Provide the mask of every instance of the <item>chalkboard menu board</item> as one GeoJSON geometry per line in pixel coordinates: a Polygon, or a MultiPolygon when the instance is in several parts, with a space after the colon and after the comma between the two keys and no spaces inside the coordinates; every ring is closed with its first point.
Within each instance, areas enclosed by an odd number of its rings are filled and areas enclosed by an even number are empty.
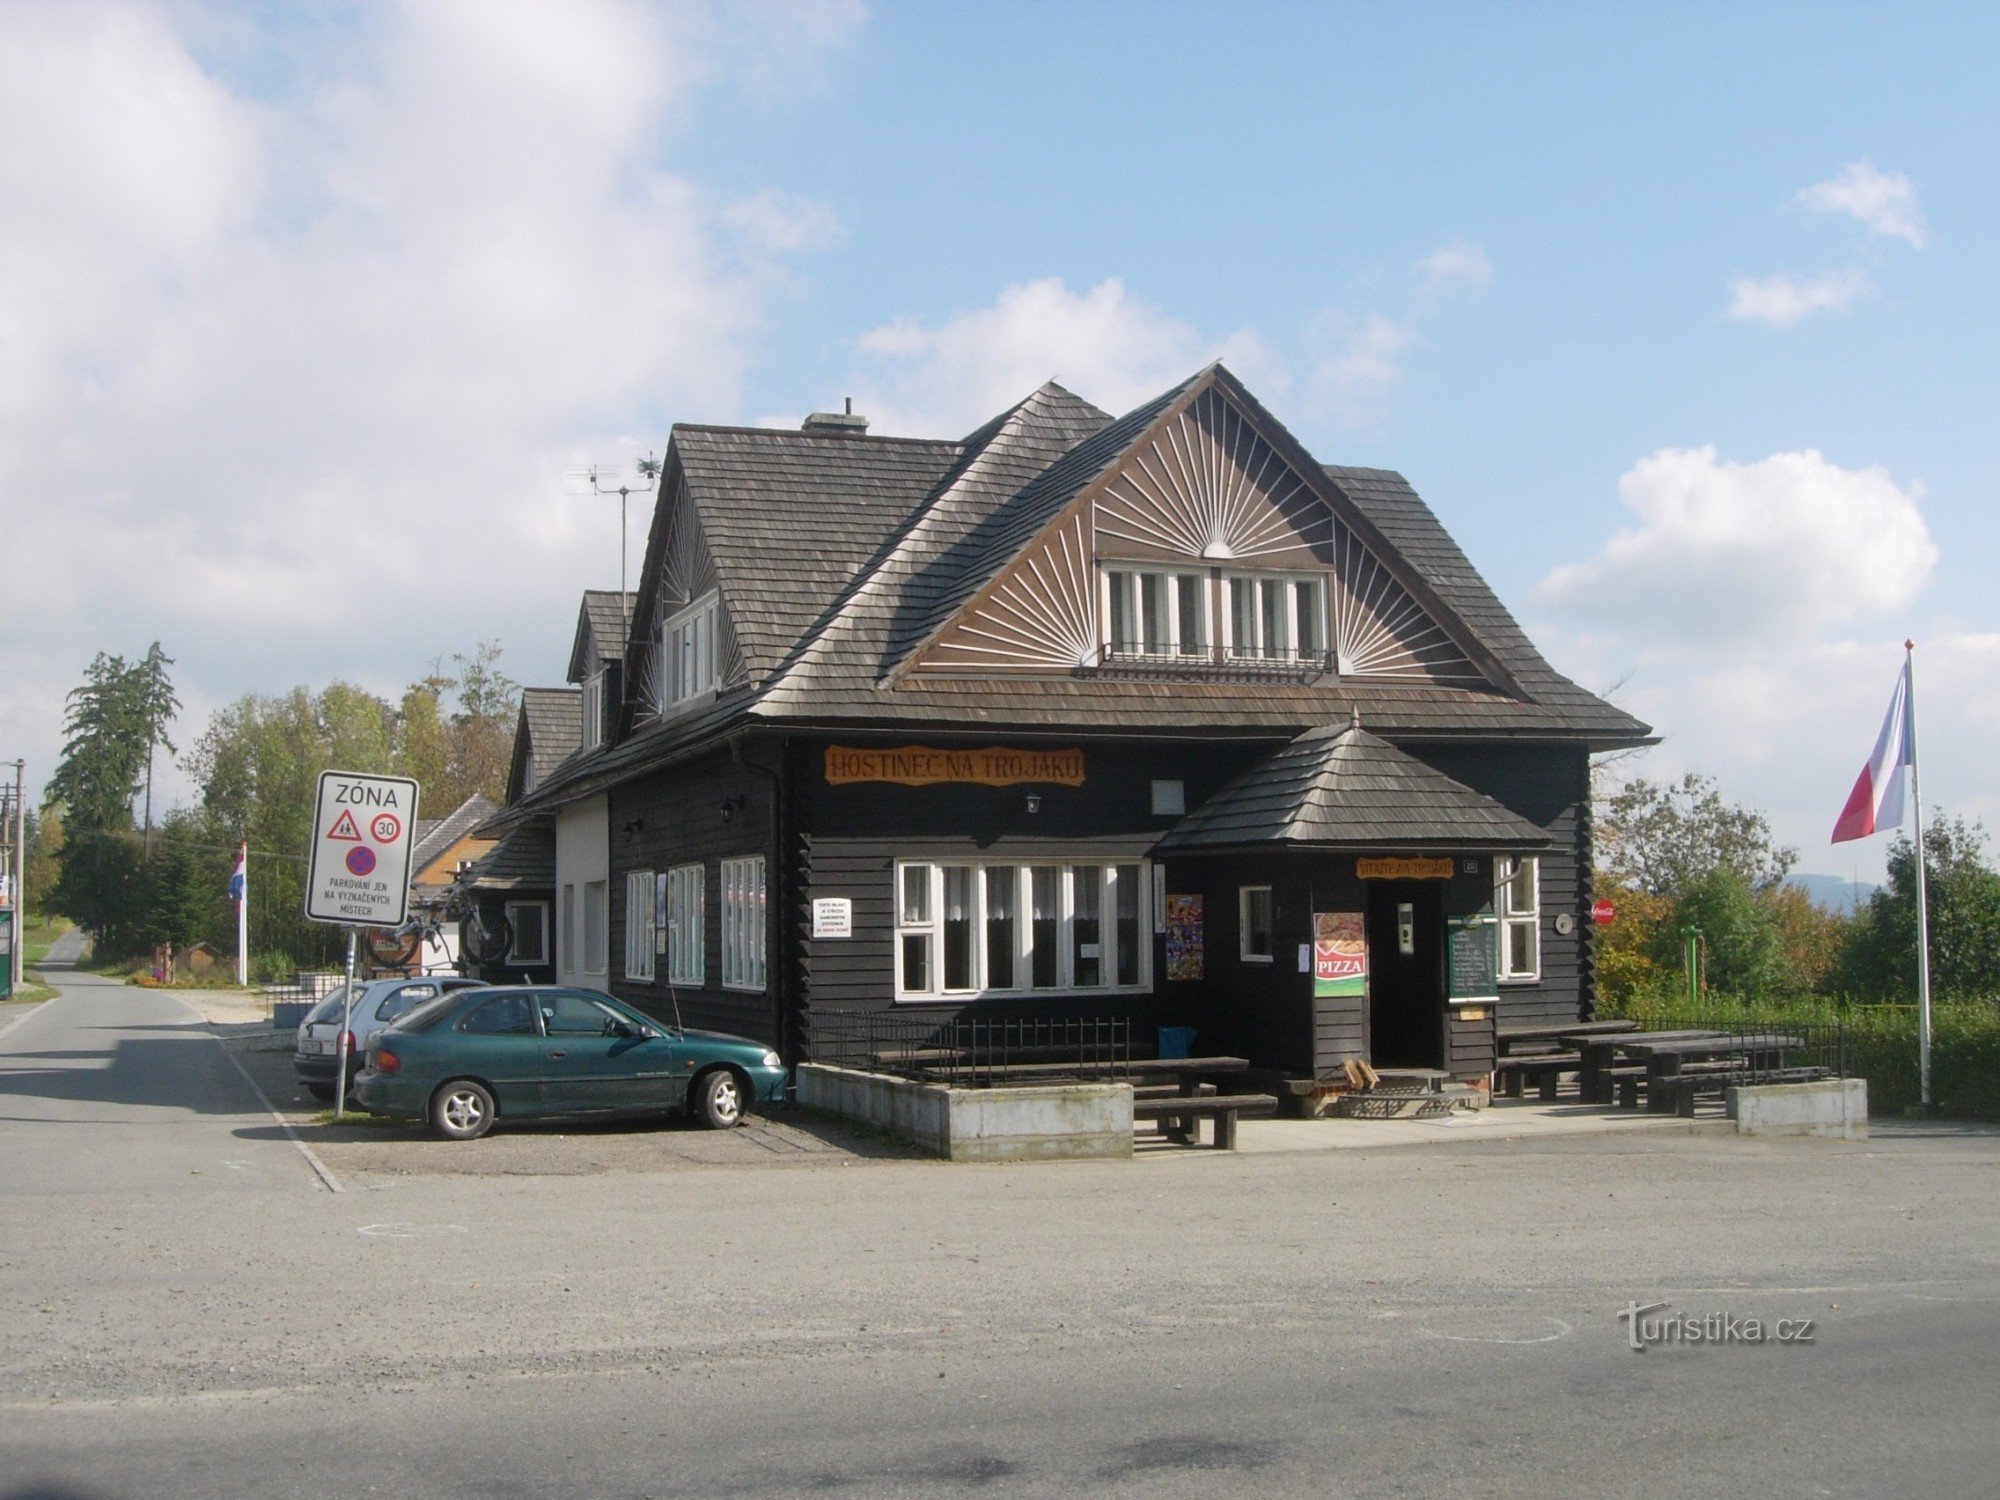
{"type": "Polygon", "coordinates": [[[1483,914],[1447,918],[1447,995],[1453,1002],[1497,999],[1497,923],[1491,915],[1483,914]]]}

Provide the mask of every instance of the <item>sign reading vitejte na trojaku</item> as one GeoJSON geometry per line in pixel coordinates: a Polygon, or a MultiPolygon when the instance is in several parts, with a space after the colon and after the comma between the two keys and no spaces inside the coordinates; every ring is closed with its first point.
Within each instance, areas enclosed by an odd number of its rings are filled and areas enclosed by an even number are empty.
{"type": "Polygon", "coordinates": [[[825,779],[830,786],[864,782],[889,782],[912,787],[956,782],[1000,787],[1034,782],[1073,787],[1082,785],[1086,774],[1082,749],[1022,749],[996,746],[972,749],[952,749],[912,745],[890,748],[828,746],[825,751],[825,779]]]}

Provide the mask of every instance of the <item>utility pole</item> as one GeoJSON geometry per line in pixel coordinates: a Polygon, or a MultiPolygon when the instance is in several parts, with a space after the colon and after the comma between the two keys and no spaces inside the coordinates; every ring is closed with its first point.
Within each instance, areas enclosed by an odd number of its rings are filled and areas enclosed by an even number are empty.
{"type": "Polygon", "coordinates": [[[11,906],[10,910],[11,994],[19,996],[24,984],[25,828],[24,794],[25,759],[14,760],[15,778],[13,801],[13,859],[10,886],[11,906]]]}

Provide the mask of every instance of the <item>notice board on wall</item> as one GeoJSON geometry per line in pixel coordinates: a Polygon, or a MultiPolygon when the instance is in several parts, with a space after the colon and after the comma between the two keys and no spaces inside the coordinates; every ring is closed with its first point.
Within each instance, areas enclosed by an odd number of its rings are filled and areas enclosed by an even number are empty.
{"type": "Polygon", "coordinates": [[[1452,1003],[1491,1002],[1497,1000],[1497,922],[1491,914],[1483,912],[1467,916],[1446,918],[1447,996],[1452,1003]]]}

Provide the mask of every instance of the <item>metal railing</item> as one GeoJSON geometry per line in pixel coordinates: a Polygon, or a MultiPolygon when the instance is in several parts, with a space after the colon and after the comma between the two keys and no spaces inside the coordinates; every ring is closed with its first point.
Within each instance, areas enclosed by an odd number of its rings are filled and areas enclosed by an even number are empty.
{"type": "Polygon", "coordinates": [[[1096,670],[1098,674],[1125,677],[1172,677],[1195,673],[1205,679],[1241,681],[1310,679],[1333,672],[1335,663],[1332,651],[1252,650],[1226,649],[1219,645],[1205,646],[1192,651],[1145,650],[1133,642],[1113,642],[1103,647],[1096,670]]]}
{"type": "Polygon", "coordinates": [[[1807,1073],[1830,1078],[1847,1077],[1847,1054],[1844,1024],[1840,1021],[1764,1022],[1734,1016],[1693,1022],[1698,1029],[1714,1030],[1737,1041],[1753,1044],[1730,1067],[1731,1082],[1746,1084],[1798,1081],[1807,1073]]]}
{"type": "Polygon", "coordinates": [[[1105,1079],[1128,1077],[1132,1066],[1134,1024],[1129,1017],[1025,1019],[997,1018],[937,1018],[893,1012],[814,1014],[807,1023],[808,1061],[961,1087],[988,1087],[1044,1081],[1052,1078],[1105,1079]]]}

